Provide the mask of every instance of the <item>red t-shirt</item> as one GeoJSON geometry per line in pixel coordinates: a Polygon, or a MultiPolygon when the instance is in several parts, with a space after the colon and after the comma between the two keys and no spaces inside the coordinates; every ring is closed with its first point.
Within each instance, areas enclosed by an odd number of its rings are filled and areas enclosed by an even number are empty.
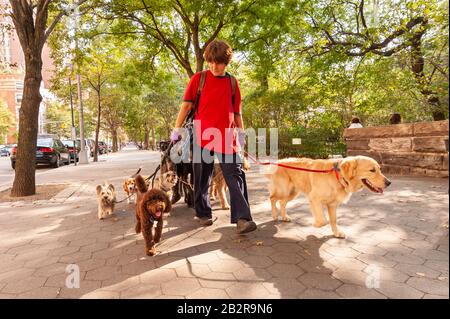
{"type": "MultiPolygon", "coordinates": [[[[234,114],[241,114],[241,97],[239,87],[237,81],[235,94],[234,105],[232,105],[232,93],[230,77],[229,75],[215,77],[209,69],[206,74],[206,79],[201,94],[198,107],[198,111],[195,115],[194,122],[196,137],[195,143],[200,146],[215,152],[229,154],[237,152],[235,127],[234,118],[234,114]]],[[[194,103],[197,95],[197,91],[200,81],[201,72],[197,72],[191,79],[186,89],[183,100],[194,103]]]]}

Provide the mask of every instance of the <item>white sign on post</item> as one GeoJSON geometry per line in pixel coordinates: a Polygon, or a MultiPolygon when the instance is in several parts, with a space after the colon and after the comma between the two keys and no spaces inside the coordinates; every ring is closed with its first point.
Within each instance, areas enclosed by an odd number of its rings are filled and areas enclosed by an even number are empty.
{"type": "Polygon", "coordinates": [[[72,127],[71,130],[71,139],[74,140],[76,139],[76,131],[75,127],[72,127]]]}

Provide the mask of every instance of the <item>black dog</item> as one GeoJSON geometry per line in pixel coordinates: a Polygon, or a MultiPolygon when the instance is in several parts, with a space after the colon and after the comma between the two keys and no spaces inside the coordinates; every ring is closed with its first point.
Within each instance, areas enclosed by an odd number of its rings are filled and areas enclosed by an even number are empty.
{"type": "Polygon", "coordinates": [[[178,177],[178,181],[173,190],[172,204],[173,204],[179,201],[182,195],[184,195],[184,200],[188,207],[194,207],[193,180],[193,167],[192,163],[181,162],[177,164],[173,163],[170,158],[169,154],[165,154],[171,142],[167,141],[161,141],[159,144],[160,151],[162,152],[160,169],[162,174],[168,171],[175,171],[178,177]]]}

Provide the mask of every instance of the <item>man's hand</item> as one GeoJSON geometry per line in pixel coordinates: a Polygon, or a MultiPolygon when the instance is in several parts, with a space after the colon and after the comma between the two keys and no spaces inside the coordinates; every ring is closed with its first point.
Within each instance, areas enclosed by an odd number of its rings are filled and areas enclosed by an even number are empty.
{"type": "Polygon", "coordinates": [[[181,135],[183,129],[181,128],[176,128],[172,130],[171,134],[170,139],[174,144],[179,141],[182,137],[182,133],[181,135]]]}
{"type": "Polygon", "coordinates": [[[246,135],[245,131],[241,129],[238,129],[237,134],[238,134],[237,139],[238,137],[238,142],[241,149],[242,150],[243,150],[245,145],[246,141],[245,139],[246,135]]]}

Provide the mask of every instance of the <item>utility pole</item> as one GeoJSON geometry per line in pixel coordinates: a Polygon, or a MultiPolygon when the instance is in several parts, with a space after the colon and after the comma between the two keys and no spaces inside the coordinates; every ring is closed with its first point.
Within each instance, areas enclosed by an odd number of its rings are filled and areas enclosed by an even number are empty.
{"type": "MultiPolygon", "coordinates": [[[[72,92],[71,79],[73,67],[72,64],[70,64],[71,70],[69,77],[69,87],[70,97],[71,117],[72,122],[71,133],[71,137],[73,141],[74,145],[74,164],[76,167],[78,157],[77,150],[76,135],[76,131],[74,123],[74,116],[73,103],[72,92]]],[[[80,139],[80,143],[81,145],[81,141],[80,139]]]]}

